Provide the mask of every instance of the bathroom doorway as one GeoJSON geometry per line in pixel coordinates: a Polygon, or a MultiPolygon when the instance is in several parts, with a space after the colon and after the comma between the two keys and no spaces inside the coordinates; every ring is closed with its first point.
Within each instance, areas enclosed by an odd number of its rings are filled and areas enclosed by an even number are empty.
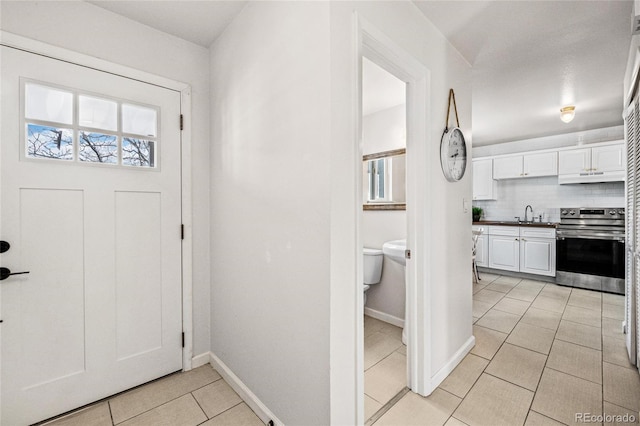
{"type": "MultiPolygon", "coordinates": [[[[356,164],[360,191],[365,206],[365,183],[370,179],[369,168],[365,171],[363,163],[365,115],[362,109],[365,98],[376,91],[364,88],[363,68],[371,63],[390,75],[402,92],[395,106],[405,104],[395,112],[404,117],[404,125],[396,126],[404,143],[404,201],[394,199],[394,187],[390,193],[377,193],[380,200],[396,206],[397,210],[370,211],[357,206],[357,249],[361,254],[358,258],[358,292],[364,292],[363,248],[369,243],[379,249],[386,242],[404,238],[395,254],[396,260],[406,266],[397,265],[385,256],[381,281],[368,299],[366,315],[361,296],[356,307],[356,350],[358,354],[356,375],[358,394],[357,413],[358,423],[372,424],[409,390],[422,395],[431,394],[431,350],[428,337],[431,333],[431,320],[425,309],[432,293],[428,276],[431,248],[428,242],[430,213],[429,202],[432,196],[431,167],[428,157],[427,124],[430,74],[428,69],[411,55],[395,44],[384,34],[364,19],[359,19],[356,84],[359,89],[354,98],[358,133],[354,141],[360,155],[356,164]],[[373,398],[379,405],[373,404],[370,398],[374,372],[370,372],[370,355],[365,355],[373,345],[363,337],[378,332],[401,337],[404,329],[406,345],[396,347],[385,359],[404,375],[404,380],[398,379],[393,389],[398,392],[386,403],[373,398]],[[399,268],[404,272],[404,302],[399,310],[387,312],[377,304],[376,292],[384,293],[385,275],[399,268]],[[370,227],[385,228],[384,218],[399,213],[404,216],[404,222],[395,225],[398,232],[394,234],[380,235],[377,240],[370,240],[364,231],[370,227]],[[375,315],[374,310],[391,315],[375,315]],[[400,255],[406,250],[408,256],[400,255]]],[[[373,131],[384,137],[373,125],[373,131]]],[[[386,152],[384,158],[393,156],[386,152]]],[[[391,169],[398,168],[392,162],[391,169]]],[[[372,193],[367,183],[367,190],[372,193]]],[[[386,167],[384,172],[390,174],[386,167]]]]}
{"type": "Polygon", "coordinates": [[[362,190],[363,206],[360,223],[360,232],[363,245],[364,337],[364,423],[372,423],[384,413],[407,390],[407,336],[403,333],[405,322],[406,275],[403,245],[407,238],[406,160],[407,136],[407,84],[368,57],[362,56],[362,110],[361,125],[363,162],[362,167],[362,190]],[[383,245],[392,241],[398,254],[383,254],[383,245]]]}

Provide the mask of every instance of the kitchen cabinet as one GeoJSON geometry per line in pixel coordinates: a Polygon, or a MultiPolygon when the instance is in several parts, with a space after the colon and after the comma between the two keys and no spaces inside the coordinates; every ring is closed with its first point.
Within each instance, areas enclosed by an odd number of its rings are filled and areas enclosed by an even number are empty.
{"type": "Polygon", "coordinates": [[[489,267],[491,268],[512,271],[519,271],[519,227],[513,227],[489,226],[489,267]]]}
{"type": "Polygon", "coordinates": [[[484,226],[479,226],[475,225],[471,228],[475,231],[482,231],[482,234],[478,236],[476,247],[476,262],[477,266],[485,267],[489,267],[488,256],[488,243],[489,245],[488,236],[488,227],[484,226]]]}
{"type": "Polygon", "coordinates": [[[605,172],[610,171],[624,171],[626,167],[626,155],[624,142],[619,144],[596,147],[592,148],[591,161],[592,171],[601,171],[605,172]]]}
{"type": "Polygon", "coordinates": [[[555,152],[547,152],[531,154],[527,154],[523,156],[523,173],[525,177],[554,176],[558,174],[558,154],[555,152]]]}
{"type": "Polygon", "coordinates": [[[626,159],[626,152],[624,142],[620,143],[598,146],[590,148],[586,147],[559,151],[559,166],[558,171],[560,184],[618,181],[624,181],[625,177],[626,159]]]}
{"type": "Polygon", "coordinates": [[[556,256],[555,229],[551,228],[496,226],[488,226],[488,234],[488,268],[540,275],[555,276],[556,268],[555,260],[556,256]]]}
{"type": "Polygon", "coordinates": [[[493,179],[505,179],[529,177],[554,176],[558,174],[558,155],[556,151],[551,152],[532,153],[494,158],[494,170],[493,179]]]}
{"type": "Polygon", "coordinates": [[[493,160],[491,158],[485,159],[473,160],[473,200],[493,200],[497,199],[497,191],[496,182],[493,178],[493,160]]]}
{"type": "Polygon", "coordinates": [[[545,229],[533,228],[527,228],[521,227],[520,232],[519,250],[520,260],[519,271],[526,273],[551,276],[555,276],[556,264],[556,252],[555,229],[543,228],[545,229]]]}
{"type": "Polygon", "coordinates": [[[508,156],[504,157],[494,158],[493,163],[494,163],[493,176],[494,179],[503,179],[518,178],[523,177],[523,155],[518,155],[516,156],[508,156]]]}

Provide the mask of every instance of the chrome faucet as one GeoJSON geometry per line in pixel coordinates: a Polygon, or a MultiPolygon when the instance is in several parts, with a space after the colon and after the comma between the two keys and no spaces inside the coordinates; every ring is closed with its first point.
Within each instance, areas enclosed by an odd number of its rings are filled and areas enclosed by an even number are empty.
{"type": "Polygon", "coordinates": [[[533,211],[531,205],[527,205],[525,208],[525,211],[524,222],[528,222],[527,210],[530,209],[532,216],[532,221],[533,219],[533,211]]]}

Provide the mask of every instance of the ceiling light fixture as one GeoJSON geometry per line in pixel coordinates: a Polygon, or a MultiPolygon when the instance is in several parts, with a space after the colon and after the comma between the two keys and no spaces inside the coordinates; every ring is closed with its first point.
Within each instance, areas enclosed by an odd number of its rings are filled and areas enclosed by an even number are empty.
{"type": "Polygon", "coordinates": [[[560,109],[561,115],[561,119],[564,123],[568,123],[572,121],[575,115],[575,106],[566,106],[560,109]]]}

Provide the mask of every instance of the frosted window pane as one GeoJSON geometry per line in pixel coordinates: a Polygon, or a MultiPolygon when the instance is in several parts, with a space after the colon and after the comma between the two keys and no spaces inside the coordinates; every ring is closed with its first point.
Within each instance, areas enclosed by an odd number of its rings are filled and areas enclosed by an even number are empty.
{"type": "Polygon", "coordinates": [[[61,90],[29,83],[25,85],[25,113],[27,118],[56,122],[67,124],[72,124],[73,116],[73,97],[72,93],[61,90]]]}
{"type": "Polygon", "coordinates": [[[27,124],[27,140],[26,153],[28,157],[37,158],[43,158],[69,160],[73,160],[73,131],[70,129],[63,129],[33,124],[27,124]]]}
{"type": "Polygon", "coordinates": [[[106,130],[117,131],[117,102],[107,100],[98,98],[80,95],[79,98],[79,126],[96,128],[106,130]]]}
{"type": "Polygon", "coordinates": [[[79,137],[79,148],[78,157],[80,161],[113,164],[117,164],[118,160],[118,155],[117,140],[116,136],[87,132],[80,132],[79,137]]]}
{"type": "Polygon", "coordinates": [[[155,137],[157,134],[157,111],[153,109],[129,104],[122,104],[122,120],[123,132],[138,135],[155,137]]]}
{"type": "Polygon", "coordinates": [[[133,138],[124,138],[122,146],[123,154],[123,165],[145,167],[155,167],[155,142],[153,141],[144,140],[133,138]]]}

